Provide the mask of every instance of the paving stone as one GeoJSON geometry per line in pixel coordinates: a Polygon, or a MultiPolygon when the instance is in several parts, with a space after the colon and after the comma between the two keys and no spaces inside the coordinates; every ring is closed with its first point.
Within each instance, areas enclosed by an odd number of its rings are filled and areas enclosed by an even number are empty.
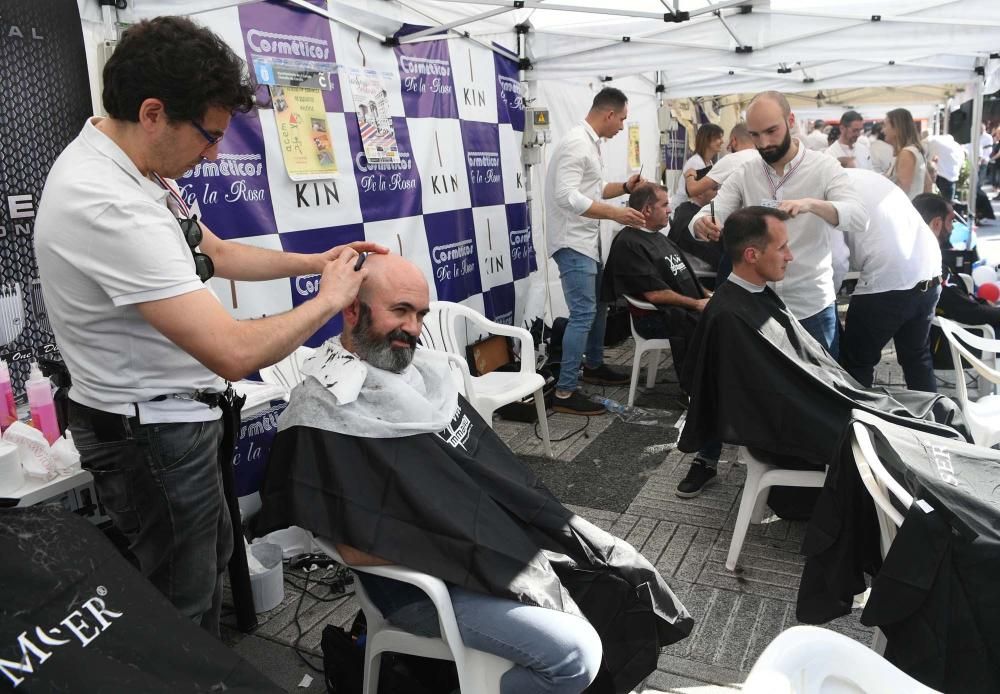
{"type": "Polygon", "coordinates": [[[726,626],[724,636],[714,662],[719,665],[737,670],[742,670],[746,653],[761,616],[761,610],[764,599],[753,595],[739,595],[735,610],[731,613],[729,622],[726,626]]]}
{"type": "Polygon", "coordinates": [[[677,524],[669,521],[658,521],[656,526],[647,538],[640,550],[649,561],[655,565],[659,560],[663,550],[671,539],[678,526],[677,524]]]}
{"type": "Polygon", "coordinates": [[[631,530],[624,538],[627,542],[635,547],[642,547],[659,522],[656,519],[646,518],[639,518],[631,530]]]}
{"type": "Polygon", "coordinates": [[[779,573],[762,569],[748,569],[741,573],[728,572],[722,562],[708,561],[698,578],[699,583],[741,593],[748,593],[764,597],[776,598],[794,602],[797,596],[799,576],[779,573]]]}
{"type": "Polygon", "coordinates": [[[717,655],[728,632],[730,621],[735,610],[740,596],[732,591],[715,590],[709,603],[702,626],[694,643],[691,648],[690,659],[710,664],[714,663],[717,655]]]}
{"type": "Polygon", "coordinates": [[[680,694],[729,694],[739,691],[739,687],[735,685],[730,687],[715,685],[681,675],[657,670],[648,678],[640,690],[641,694],[675,693],[680,694]]]}

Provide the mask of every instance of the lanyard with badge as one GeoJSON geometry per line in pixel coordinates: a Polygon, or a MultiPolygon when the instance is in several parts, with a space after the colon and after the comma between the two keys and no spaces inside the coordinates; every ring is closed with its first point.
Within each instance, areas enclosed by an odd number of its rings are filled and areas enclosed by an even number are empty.
{"type": "Polygon", "coordinates": [[[760,204],[765,207],[773,208],[777,208],[781,201],[781,188],[792,176],[804,160],[805,156],[800,156],[797,162],[795,162],[781,178],[775,182],[775,178],[771,166],[766,163],[761,161],[771,193],[771,197],[763,199],[760,204]]]}

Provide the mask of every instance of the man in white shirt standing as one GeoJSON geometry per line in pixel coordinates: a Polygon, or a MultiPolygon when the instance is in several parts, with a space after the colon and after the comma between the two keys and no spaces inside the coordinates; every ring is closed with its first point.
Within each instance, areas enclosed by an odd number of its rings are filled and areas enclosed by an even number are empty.
{"type": "Polygon", "coordinates": [[[805,137],[804,143],[808,149],[816,151],[824,151],[829,145],[828,139],[824,129],[826,125],[824,120],[818,119],[814,122],[813,130],[805,137]]]}
{"type": "Polygon", "coordinates": [[[844,168],[856,168],[868,170],[872,170],[871,156],[867,144],[867,140],[861,137],[864,124],[862,116],[857,111],[849,110],[841,117],[839,138],[824,151],[838,160],[844,168]]]}
{"type": "Polygon", "coordinates": [[[871,387],[876,366],[881,358],[883,348],[892,338],[908,389],[937,392],[928,337],[940,293],[941,253],[937,239],[903,191],[890,180],[873,172],[852,169],[847,175],[870,216],[869,233],[845,235],[853,265],[861,272],[848,309],[841,351],[841,361],[845,369],[863,386],[871,387]]]}
{"type": "Polygon", "coordinates": [[[930,136],[927,140],[927,160],[930,161],[937,157],[937,174],[935,182],[945,200],[950,202],[954,197],[956,183],[966,156],[965,149],[954,138],[950,133],[940,135],[930,136]]]}
{"type": "Polygon", "coordinates": [[[720,238],[722,225],[732,212],[747,206],[776,207],[791,216],[788,224],[789,246],[797,261],[774,288],[789,310],[809,333],[835,357],[840,351],[831,255],[831,227],[843,231],[862,232],[867,229],[868,215],[839,163],[824,153],[809,150],[798,140],[790,136],[795,121],[787,101],[781,93],[770,91],[756,95],[747,110],[747,127],[761,157],[759,164],[748,164],[731,175],[722,186],[715,201],[715,219],[704,207],[691,221],[691,230],[697,238],[713,240],[720,238]]]}
{"type": "Polygon", "coordinates": [[[872,170],[883,175],[887,175],[891,168],[895,157],[893,147],[885,141],[882,123],[876,123],[872,128],[869,139],[869,151],[871,156],[872,170]]]}
{"type": "Polygon", "coordinates": [[[631,193],[642,180],[637,173],[624,183],[608,183],[604,181],[600,143],[620,132],[628,115],[628,100],[624,93],[608,86],[597,94],[584,121],[569,131],[555,147],[548,166],[545,184],[545,211],[547,250],[559,267],[562,288],[570,314],[562,343],[562,361],[553,410],[570,414],[593,415],[604,413],[604,408],[578,392],[580,364],[584,365],[583,380],[590,383],[617,385],[629,383],[629,376],[613,370],[603,363],[603,345],[607,306],[598,302],[601,275],[600,220],[605,219],[627,226],[641,226],[645,220],[637,210],[602,202],[608,199],[631,193]]]}
{"type": "Polygon", "coordinates": [[[284,358],[355,298],[367,269],[356,270],[358,251],[387,249],[362,242],[315,254],[284,253],[220,239],[192,215],[173,181],[203,159],[215,159],[233,114],[253,108],[253,88],[245,64],[218,36],[183,17],[160,17],[130,25],[104,69],[103,104],[110,117],[90,119],[54,163],[45,184],[37,213],[34,242],[42,289],[56,339],[71,376],[69,425],[84,468],[93,473],[97,493],[117,529],[127,538],[134,563],[183,615],[218,636],[223,573],[233,548],[234,536],[223,495],[218,458],[223,429],[225,379],[235,380],[284,358]],[[239,322],[230,316],[205,282],[214,274],[232,280],[260,280],[322,273],[320,289],[312,299],[283,314],[239,322]]]}

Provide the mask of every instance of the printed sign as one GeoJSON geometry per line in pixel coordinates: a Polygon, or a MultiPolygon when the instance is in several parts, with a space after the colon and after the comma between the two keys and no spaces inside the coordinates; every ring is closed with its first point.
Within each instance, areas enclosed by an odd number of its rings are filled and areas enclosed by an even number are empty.
{"type": "Polygon", "coordinates": [[[399,161],[399,155],[385,82],[382,75],[378,71],[371,69],[351,68],[349,72],[349,82],[355,105],[358,125],[365,157],[369,163],[395,163],[399,161]]]}
{"type": "Polygon", "coordinates": [[[337,174],[337,168],[334,151],[329,134],[329,126],[323,105],[320,91],[293,87],[271,87],[272,105],[274,109],[280,146],[287,173],[291,179],[296,181],[332,178],[337,174]]]}

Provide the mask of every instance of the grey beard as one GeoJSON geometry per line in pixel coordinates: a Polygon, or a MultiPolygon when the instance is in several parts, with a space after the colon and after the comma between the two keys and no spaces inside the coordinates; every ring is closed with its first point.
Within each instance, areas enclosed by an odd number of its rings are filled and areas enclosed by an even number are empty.
{"type": "Polygon", "coordinates": [[[364,361],[379,369],[400,373],[411,364],[414,356],[416,339],[401,330],[394,331],[385,336],[373,335],[370,306],[361,303],[358,322],[353,332],[354,345],[357,353],[364,361]],[[412,346],[408,348],[396,348],[392,346],[391,342],[396,339],[409,341],[412,346]]]}

